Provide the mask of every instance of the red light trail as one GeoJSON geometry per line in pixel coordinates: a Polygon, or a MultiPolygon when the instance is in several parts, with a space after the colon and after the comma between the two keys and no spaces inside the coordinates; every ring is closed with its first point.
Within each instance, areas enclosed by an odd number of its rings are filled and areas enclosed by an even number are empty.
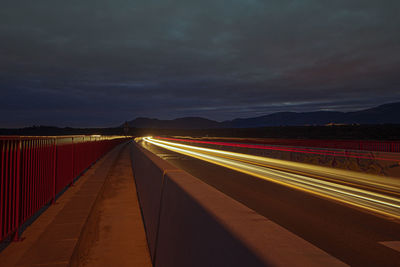
{"type": "MultiPolygon", "coordinates": [[[[274,146],[251,144],[234,143],[226,142],[205,141],[186,139],[173,138],[161,137],[155,137],[158,139],[162,139],[166,140],[193,143],[198,143],[216,145],[232,147],[240,147],[245,148],[260,149],[277,151],[292,152],[310,154],[322,155],[331,156],[346,157],[362,159],[378,160],[398,162],[400,160],[397,155],[394,155],[393,158],[388,155],[385,157],[376,157],[370,154],[372,152],[362,152],[334,150],[330,150],[322,148],[321,149],[311,148],[303,148],[283,146],[274,146]]],[[[382,153],[381,151],[377,153],[382,153]]]]}

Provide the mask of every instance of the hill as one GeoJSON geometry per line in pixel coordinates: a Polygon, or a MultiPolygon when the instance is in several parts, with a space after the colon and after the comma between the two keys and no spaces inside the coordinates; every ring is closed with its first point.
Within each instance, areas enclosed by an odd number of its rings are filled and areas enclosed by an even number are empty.
{"type": "Polygon", "coordinates": [[[305,112],[283,112],[273,113],[268,115],[250,118],[239,118],[227,121],[219,122],[199,117],[187,117],[170,120],[163,120],[147,118],[137,118],[128,122],[130,127],[153,129],[205,129],[228,128],[251,128],[275,126],[300,126],[317,125],[340,124],[357,124],[368,125],[391,124],[400,124],[400,102],[381,105],[373,108],[352,112],[325,111],[305,112]]]}

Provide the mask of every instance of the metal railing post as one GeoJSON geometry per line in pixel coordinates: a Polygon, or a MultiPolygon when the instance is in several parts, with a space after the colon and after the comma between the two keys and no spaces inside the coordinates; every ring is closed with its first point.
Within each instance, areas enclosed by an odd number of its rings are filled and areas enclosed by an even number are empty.
{"type": "Polygon", "coordinates": [[[74,181],[75,171],[75,160],[74,156],[75,150],[74,137],[72,137],[72,155],[71,159],[72,163],[72,179],[70,185],[72,186],[74,181]]]}
{"type": "Polygon", "coordinates": [[[21,185],[20,172],[20,167],[21,159],[20,161],[21,153],[21,139],[19,139],[18,142],[16,149],[17,149],[16,154],[16,168],[15,187],[16,193],[15,202],[16,200],[15,207],[15,215],[16,231],[14,237],[14,241],[16,241],[20,240],[19,234],[20,220],[21,205],[20,196],[21,185]]]}
{"type": "Polygon", "coordinates": [[[53,197],[52,204],[55,204],[56,198],[56,180],[57,156],[57,140],[58,139],[54,138],[53,155],[53,197]]]}

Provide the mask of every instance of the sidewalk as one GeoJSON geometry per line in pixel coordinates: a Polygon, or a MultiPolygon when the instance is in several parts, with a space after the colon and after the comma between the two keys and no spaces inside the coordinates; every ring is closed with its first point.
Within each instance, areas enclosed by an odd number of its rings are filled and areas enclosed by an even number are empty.
{"type": "Polygon", "coordinates": [[[0,266],[7,266],[97,266],[151,266],[144,230],[129,158],[129,145],[119,145],[93,166],[70,188],[57,200],[57,204],[50,206],[22,235],[23,241],[13,243],[0,253],[0,266]]]}
{"type": "Polygon", "coordinates": [[[105,183],[104,189],[91,214],[80,242],[76,254],[73,259],[72,266],[83,266],[87,267],[104,266],[135,266],[144,267],[151,266],[151,262],[143,223],[137,196],[132,170],[129,149],[127,145],[121,152],[108,177],[105,183]]]}

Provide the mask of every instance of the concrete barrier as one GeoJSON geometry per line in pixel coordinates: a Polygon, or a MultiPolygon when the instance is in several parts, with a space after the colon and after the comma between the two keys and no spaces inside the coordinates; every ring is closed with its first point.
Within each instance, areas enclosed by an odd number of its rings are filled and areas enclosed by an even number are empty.
{"type": "Polygon", "coordinates": [[[143,214],[149,246],[154,266],[170,267],[191,266],[344,266],[345,264],[304,240],[217,190],[185,172],[174,167],[148,151],[136,145],[132,147],[132,164],[143,214]]]}
{"type": "Polygon", "coordinates": [[[145,149],[139,147],[135,144],[131,150],[131,157],[133,164],[133,172],[136,182],[139,200],[140,201],[145,228],[148,241],[150,254],[152,258],[154,258],[159,217],[161,197],[165,171],[173,168],[166,162],[145,149]]]}

